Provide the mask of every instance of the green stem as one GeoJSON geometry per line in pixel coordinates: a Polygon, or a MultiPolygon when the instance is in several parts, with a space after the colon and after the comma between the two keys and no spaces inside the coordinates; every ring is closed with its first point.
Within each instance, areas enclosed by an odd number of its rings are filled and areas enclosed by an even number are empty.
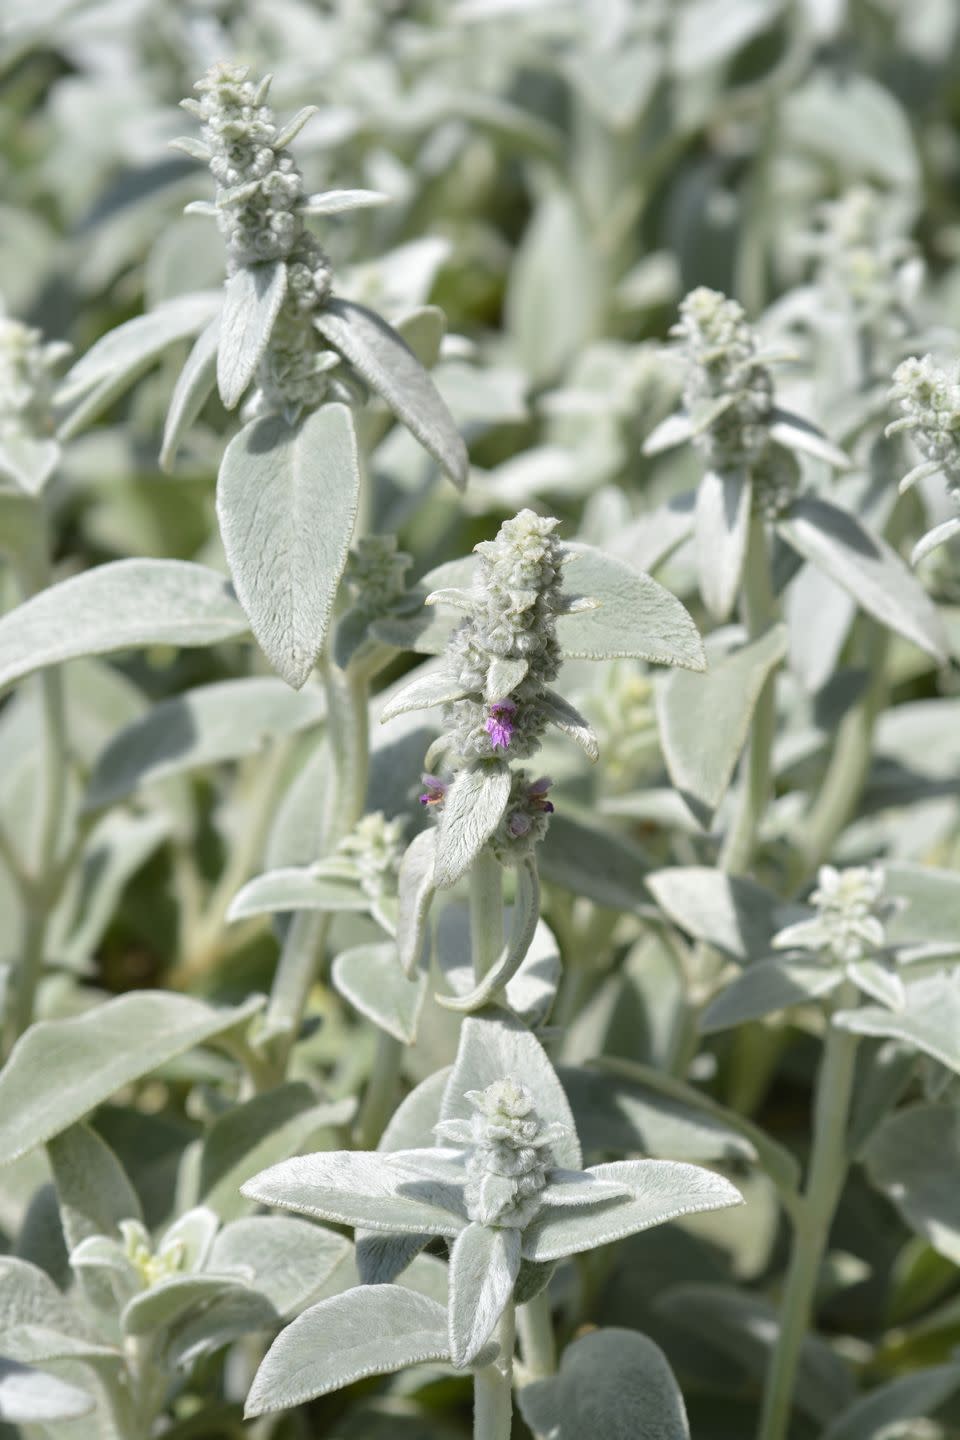
{"type": "MultiPolygon", "coordinates": [[[[756,704],[745,758],[742,764],[742,783],[738,810],[719,857],[719,867],[728,873],[738,874],[748,870],[755,848],[757,836],[771,793],[771,758],[775,727],[775,669],[768,676],[756,704]]],[[[741,603],[742,613],[748,636],[751,640],[763,633],[777,618],[777,605],[772,589],[765,520],[761,514],[755,512],[751,518],[741,603]]]]}
{"type": "Polygon", "coordinates": [[[355,1135],[357,1149],[368,1150],[376,1147],[395,1105],[404,1049],[403,1043],[395,1037],[378,1028],[374,1061],[358,1116],[355,1135]]]}
{"type": "MultiPolygon", "coordinates": [[[[781,1323],[766,1386],[758,1440],[786,1440],[801,1350],[811,1323],[816,1286],[835,1211],[845,1180],[849,1162],[846,1139],[858,1041],[857,1036],[829,1025],[814,1101],[813,1143],[806,1189],[795,1222],[792,1251],[780,1311],[781,1323]]],[[[850,1003],[849,984],[840,990],[836,1009],[850,1003]]]]}
{"type": "Polygon", "coordinates": [[[529,1301],[519,1307],[516,1314],[517,1328],[523,1364],[525,1381],[530,1382],[547,1377],[555,1373],[557,1365],[556,1346],[548,1287],[544,1288],[529,1301]]]}
{"type": "Polygon", "coordinates": [[[501,866],[489,848],[485,847],[478,855],[470,871],[469,894],[471,953],[475,981],[479,982],[500,956],[504,943],[503,920],[503,874],[501,866]]]}
{"type": "MultiPolygon", "coordinates": [[[[369,770],[368,705],[368,686],[361,676],[340,669],[325,656],[320,665],[327,701],[327,741],[331,750],[331,783],[327,795],[323,843],[324,852],[330,854],[363,815],[369,770]]],[[[328,912],[296,912],[286,934],[273,982],[264,1021],[264,1042],[270,1049],[273,1079],[278,1083],[286,1075],[293,1046],[297,1038],[316,971],[318,956],[323,952],[332,917],[328,912]]]]}
{"type": "Polygon", "coordinates": [[[515,1340],[515,1314],[512,1301],[507,1307],[499,1323],[495,1337],[499,1341],[500,1351],[496,1360],[491,1364],[476,1371],[474,1379],[474,1440],[510,1440],[512,1425],[512,1390],[513,1356],[515,1340]]]}

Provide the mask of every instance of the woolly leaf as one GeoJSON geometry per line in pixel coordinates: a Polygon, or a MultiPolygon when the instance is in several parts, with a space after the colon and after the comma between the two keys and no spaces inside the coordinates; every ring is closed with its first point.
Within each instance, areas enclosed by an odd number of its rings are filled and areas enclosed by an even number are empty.
{"type": "Polygon", "coordinates": [[[421,675],[405,686],[388,701],[381,712],[380,721],[384,723],[402,714],[444,704],[461,698],[467,693],[461,683],[445,671],[434,671],[425,675],[421,675]]]}
{"type": "Polygon", "coordinates": [[[355,1008],[388,1034],[408,1045],[415,1041],[419,1017],[426,991],[426,975],[420,974],[411,980],[402,971],[395,943],[357,945],[336,956],[332,969],[332,979],[335,987],[355,1008]]]}
{"type": "Polygon", "coordinates": [[[738,960],[747,961],[769,953],[773,936],[797,913],[783,906],[777,896],[752,880],[727,875],[705,867],[677,867],[658,871],[647,877],[647,886],[657,902],[672,920],[694,937],[718,948],[738,960]]]}
{"type": "Polygon", "coordinates": [[[84,1390],[53,1375],[15,1361],[0,1358],[0,1421],[13,1425],[30,1425],[53,1421],[70,1420],[89,1414],[95,1407],[94,1398],[84,1390]]]}
{"type": "Polygon", "coordinates": [[[408,978],[413,976],[420,961],[426,939],[429,910],[435,890],[434,877],[437,837],[437,830],[430,828],[415,836],[405,851],[400,864],[398,880],[398,911],[396,941],[400,963],[408,978]]]}
{"type": "Polygon", "coordinates": [[[346,1261],[351,1254],[351,1244],[343,1237],[311,1222],[293,1217],[272,1215],[240,1218],[224,1226],[214,1240],[209,1262],[211,1270],[223,1276],[235,1270],[269,1300],[279,1314],[288,1315],[302,1308],[346,1261]]]}
{"type": "Polygon", "coordinates": [[[451,886],[468,870],[503,818],[509,799],[511,782],[509,768],[498,762],[484,762],[458,772],[445,794],[437,834],[434,874],[434,883],[438,889],[451,886]]]}
{"type": "Polygon", "coordinates": [[[818,965],[812,957],[801,959],[763,959],[749,966],[715,997],[701,1017],[700,1028],[702,1033],[712,1033],[739,1025],[798,1005],[811,1003],[832,992],[843,981],[842,971],[818,965]]]}
{"type": "Polygon", "coordinates": [[[547,688],[540,698],[540,704],[547,721],[577,743],[591,761],[595,763],[599,756],[599,746],[596,736],[586,719],[560,695],[547,688]]]}
{"type": "Polygon", "coordinates": [[[853,1010],[837,1012],[833,1023],[855,1034],[898,1040],[930,1056],[956,1073],[960,1073],[960,989],[956,975],[941,973],[906,984],[905,1008],[901,1011],[892,1011],[882,1007],[866,1006],[853,1010]]]}
{"type": "Polygon", "coordinates": [[[738,595],[746,556],[751,509],[752,488],[748,477],[739,472],[720,473],[708,470],[698,487],[694,526],[694,536],[700,592],[706,606],[713,618],[719,622],[727,619],[738,595]]]}
{"type": "Polygon", "coordinates": [[[512,1294],[519,1270],[521,1242],[519,1230],[509,1228],[497,1228],[471,1223],[458,1236],[451,1251],[448,1314],[450,1359],[457,1367],[472,1363],[492,1334],[512,1294]]]}
{"type": "Polygon", "coordinates": [[[872,1184],[889,1198],[910,1228],[954,1264],[960,1264],[960,1213],[957,1202],[960,1186],[960,1114],[952,1105],[914,1104],[884,1116],[861,1156],[872,1184]]]}
{"type": "Polygon", "coordinates": [[[162,470],[172,469],[180,443],[199,415],[216,384],[217,357],[220,338],[220,318],[218,314],[197,338],[176,382],[167,412],[159,460],[162,470]]]}
{"type": "Polygon", "coordinates": [[[454,997],[440,995],[436,997],[444,1008],[461,1011],[470,1011],[480,1009],[506,988],[520,968],[534,939],[539,919],[540,890],[535,858],[531,858],[518,868],[516,902],[513,908],[509,940],[500,957],[490,968],[475,987],[465,995],[454,997]]]}
{"type": "Polygon", "coordinates": [[[89,1236],[117,1234],[120,1220],[142,1218],[139,1199],[115,1154],[101,1137],[86,1124],[76,1124],[49,1140],[47,1151],[56,1188],[62,1228],[68,1252],[89,1236]]]}
{"type": "Polygon", "coordinates": [[[241,266],[226,282],[217,353],[217,381],[221,400],[228,410],[234,409],[251,382],[268,343],[275,322],[286,295],[288,268],[283,260],[241,266]]]}
{"type": "Polygon", "coordinates": [[[289,867],[266,872],[247,883],[234,898],[228,912],[228,919],[235,921],[254,915],[302,910],[337,911],[364,911],[369,908],[370,900],[354,880],[317,874],[314,867],[289,867]]]}
{"type": "Polygon", "coordinates": [[[77,362],[66,377],[57,396],[58,404],[68,404],[102,382],[127,378],[130,382],[148,366],[153,363],[173,344],[196,335],[218,315],[222,304],[221,292],[209,291],[184,295],[165,302],[146,314],[134,318],[110,331],[94,344],[77,362]]]}

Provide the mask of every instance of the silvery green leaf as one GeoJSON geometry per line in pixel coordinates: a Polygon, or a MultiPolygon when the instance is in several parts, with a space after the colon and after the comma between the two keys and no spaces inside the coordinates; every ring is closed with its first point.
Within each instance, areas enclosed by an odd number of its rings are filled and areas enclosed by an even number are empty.
{"type": "Polygon", "coordinates": [[[237,894],[231,903],[227,917],[232,922],[254,915],[278,913],[301,910],[338,911],[367,911],[371,901],[354,880],[317,874],[314,866],[283,868],[267,872],[248,882],[237,894]]]}
{"type": "Polygon", "coordinates": [[[261,1364],[247,1399],[245,1411],[247,1418],[296,1406],[369,1376],[388,1373],[415,1364],[449,1359],[446,1312],[439,1303],[395,1285],[360,1287],[320,1302],[293,1321],[275,1340],[261,1364]]]}
{"type": "Polygon", "coordinates": [[[43,667],[79,657],[165,644],[181,647],[206,646],[245,635],[249,626],[222,576],[204,566],[175,560],[129,559],[105,564],[55,584],[8,612],[0,621],[0,689],[43,667]]]}
{"type": "Polygon", "coordinates": [[[401,714],[445,704],[462,698],[467,693],[457,679],[444,670],[420,675],[389,699],[381,711],[380,719],[383,724],[401,714]]]}
{"type": "Polygon", "coordinates": [[[919,160],[910,122],[897,96],[879,81],[860,71],[844,77],[817,68],[785,98],[783,121],[790,145],[812,156],[843,177],[844,183],[877,181],[903,193],[919,183],[919,160]]]}
{"type": "Polygon", "coordinates": [[[911,552],[911,564],[915,566],[930,553],[956,536],[960,531],[960,517],[954,517],[936,526],[918,541],[911,552]]]}
{"type": "Polygon", "coordinates": [[[160,1251],[175,1247],[180,1253],[180,1269],[188,1273],[202,1269],[206,1266],[219,1224],[218,1216],[206,1204],[193,1207],[177,1218],[163,1234],[160,1241],[160,1251]]]}
{"type": "Polygon", "coordinates": [[[738,960],[747,961],[769,953],[773,937],[793,914],[786,910],[777,896],[754,881],[741,877],[728,876],[706,867],[691,866],[660,870],[647,877],[647,887],[669,918],[694,937],[718,948],[738,960]]]}
{"type": "Polygon", "coordinates": [[[241,1185],[269,1165],[285,1159],[334,1132],[338,1126],[349,1123],[356,1106],[351,1096],[333,1102],[319,1100],[312,1087],[298,1080],[261,1093],[228,1108],[215,1119],[202,1140],[196,1196],[225,1220],[246,1214],[250,1207],[240,1194],[241,1185]]]}
{"type": "Polygon", "coordinates": [[[550,689],[545,689],[538,700],[547,721],[576,742],[592,762],[596,762],[599,757],[599,745],[595,734],[588,722],[580,713],[561,696],[550,689]]]}
{"type": "Polygon", "coordinates": [[[643,442],[642,451],[644,455],[653,456],[685,443],[694,437],[694,428],[690,417],[686,413],[678,412],[667,417],[654,427],[643,442]]]}
{"type": "Polygon", "coordinates": [[[51,1278],[37,1266],[11,1256],[0,1256],[0,1336],[4,1337],[4,1350],[10,1352],[9,1340],[21,1327],[38,1326],[53,1332],[60,1332],[68,1336],[83,1328],[81,1320],[70,1299],[59,1290],[51,1278]]]}
{"type": "Polygon", "coordinates": [[[221,1275],[236,1271],[269,1300],[279,1314],[286,1316],[300,1311],[350,1256],[351,1244],[343,1237],[311,1222],[293,1217],[275,1215],[240,1218],[225,1226],[215,1238],[210,1257],[210,1269],[221,1275]]]}
{"type": "Polygon", "coordinates": [[[75,1124],[48,1142],[47,1151],[56,1188],[61,1222],[67,1247],[71,1251],[87,1237],[117,1235],[120,1220],[142,1218],[139,1199],[116,1156],[104,1140],[86,1124],[75,1124]]]}
{"type": "Polygon", "coordinates": [[[431,378],[402,338],[379,316],[365,307],[346,300],[331,297],[316,319],[316,327],[333,348],[341,354],[437,461],[455,484],[462,489],[467,481],[469,463],[465,445],[431,378]]]}
{"type": "Polygon", "coordinates": [[[564,1169],[582,1169],[582,1155],[570,1106],[554,1069],[540,1043],[519,1021],[505,1014],[490,1012],[482,1017],[467,1016],[462,1023],[456,1061],[447,1081],[441,1111],[442,1120],[469,1120],[474,1110],[465,1092],[484,1089],[493,1082],[508,1078],[526,1085],[536,1098],[538,1112],[545,1124],[556,1122],[564,1132],[553,1144],[555,1162],[564,1169]]]}
{"type": "Polygon", "coordinates": [[[956,871],[920,864],[892,863],[884,866],[885,881],[888,892],[898,903],[886,923],[888,941],[900,951],[911,946],[954,953],[960,928],[960,875],[956,871]]]}
{"type": "Polygon", "coordinates": [[[258,753],[269,738],[295,734],[317,724],[325,715],[325,699],[319,687],[293,693],[283,681],[273,677],[252,676],[195,687],[184,694],[160,702],[114,735],[96,760],[84,801],[87,810],[109,806],[140,786],[173,775],[258,753]]]}
{"type": "Polygon", "coordinates": [[[25,435],[11,434],[0,438],[0,477],[6,477],[28,495],[36,496],[43,490],[59,462],[61,449],[55,439],[38,439],[25,435]]]}
{"type": "Polygon", "coordinates": [[[750,965],[719,993],[710,1003],[701,1017],[700,1026],[701,1033],[716,1033],[798,1005],[809,1004],[829,994],[843,981],[842,970],[818,964],[812,959],[760,959],[750,965]]]}
{"type": "Polygon", "coordinates": [[[953,1363],[923,1368],[884,1383],[859,1397],[831,1421],[820,1440],[893,1440],[899,1436],[903,1440],[909,1440],[910,1432],[909,1424],[902,1430],[898,1422],[918,1422],[930,1418],[960,1388],[960,1365],[953,1363]]]}
{"type": "Polygon", "coordinates": [[[847,975],[863,993],[879,1003],[893,1010],[903,1009],[906,1003],[906,994],[903,981],[895,970],[875,960],[865,960],[847,965],[847,975]]]}
{"type": "Polygon", "coordinates": [[[749,42],[775,24],[783,8],[783,0],[738,0],[734,5],[722,0],[693,0],[677,12],[670,33],[669,66],[675,75],[702,78],[702,72],[728,63],[749,42]]]}
{"type": "Polygon", "coordinates": [[[558,1374],[522,1387],[518,1393],[518,1405],[530,1429],[550,1440],[579,1440],[595,1432],[606,1440],[689,1440],[690,1434],[682,1395],[664,1353],[650,1339],[634,1330],[603,1328],[590,1331],[565,1347],[558,1374]]]}
{"type": "Polygon", "coordinates": [[[746,556],[753,488],[746,473],[707,471],[698,487],[694,526],[694,535],[700,593],[712,617],[720,623],[728,618],[739,593],[746,556]]]}
{"type": "Polygon", "coordinates": [[[357,509],[360,478],[356,439],[349,410],[342,404],[327,404],[292,426],[278,416],[267,416],[246,426],[227,446],[218,476],[217,509],[224,545],[239,600],[249,616],[254,634],[272,665],[295,690],[303,687],[322,649],[353,532],[357,509]]]}
{"type": "Polygon", "coordinates": [[[409,1171],[396,1163],[395,1157],[363,1152],[335,1151],[296,1157],[271,1167],[241,1187],[247,1199],[346,1225],[390,1232],[455,1236],[464,1226],[462,1215],[447,1207],[462,1203],[456,1191],[441,1181],[412,1181],[409,1171]]]}
{"type": "Polygon", "coordinates": [[[861,1156],[872,1184],[889,1198],[909,1227],[954,1264],[960,1264],[960,1212],[957,1201],[960,1188],[960,1114],[954,1105],[915,1103],[886,1115],[870,1138],[861,1156]]]}
{"type": "Polygon", "coordinates": [[[288,270],[285,260],[243,265],[226,282],[217,349],[217,382],[221,400],[228,410],[234,409],[251,382],[269,341],[274,324],[286,294],[288,270]]]}
{"type": "Polygon", "coordinates": [[[656,699],[660,738],[671,781],[698,818],[707,825],[728,788],[750,730],[753,713],[767,678],[786,655],[787,633],[783,625],[773,625],[763,635],[714,661],[703,675],[676,670],[657,678],[656,699]]]}
{"type": "Polygon", "coordinates": [[[509,800],[511,779],[509,767],[497,761],[487,761],[459,771],[445,793],[437,834],[433,880],[436,887],[441,889],[451,886],[468,870],[503,818],[509,800]]]}
{"type": "Polygon", "coordinates": [[[69,1127],[119,1089],[197,1045],[221,1038],[244,1024],[262,1006],[259,995],[234,1008],[216,1008],[198,1000],[163,991],[131,992],[106,1001],[73,1018],[35,1023],[18,1041],[0,1075],[0,1157],[9,1163],[69,1127]]]}
{"type": "Polygon", "coordinates": [[[194,344],[174,387],[167,413],[159,459],[161,468],[168,471],[173,467],[177,452],[184,437],[199,415],[216,384],[217,357],[220,338],[220,318],[218,314],[200,334],[194,344]]]}
{"type": "Polygon", "coordinates": [[[495,704],[511,694],[526,676],[529,666],[529,661],[523,658],[515,659],[499,657],[494,657],[488,670],[484,696],[488,704],[495,704]]]}
{"type": "Polygon", "coordinates": [[[312,216],[328,216],[337,215],[357,209],[380,207],[391,203],[391,197],[383,192],[361,189],[339,189],[312,194],[305,198],[299,207],[302,214],[312,216]]]}
{"type": "Polygon", "coordinates": [[[415,1042],[419,1017],[426,991],[427,981],[424,973],[409,979],[402,971],[395,943],[358,945],[340,953],[334,961],[331,974],[334,986],[355,1008],[388,1034],[408,1045],[415,1042]]]}
{"type": "Polygon", "coordinates": [[[859,605],[876,619],[914,643],[942,664],[949,654],[949,640],[933,602],[886,541],[866,530],[855,516],[823,500],[808,496],[796,500],[778,523],[779,533],[799,554],[823,570],[833,580],[852,595],[859,605]]]}
{"type": "Polygon", "coordinates": [[[841,471],[850,470],[852,462],[842,449],[834,445],[824,433],[813,423],[789,411],[775,407],[771,412],[769,431],[771,439],[786,449],[810,455],[841,471]]]}
{"type": "Polygon", "coordinates": [[[201,1358],[253,1332],[274,1332],[280,1319],[275,1308],[263,1293],[237,1285],[222,1288],[206,1302],[188,1311],[179,1318],[168,1335],[165,1350],[167,1365],[172,1369],[189,1369],[201,1358]]]}
{"type": "Polygon", "coordinates": [[[13,1425],[35,1425],[53,1421],[70,1420],[89,1414],[95,1407],[94,1398],[84,1390],[53,1375],[8,1359],[0,1358],[0,1421],[13,1425]]]}
{"type": "Polygon", "coordinates": [[[471,614],[476,607],[477,597],[473,590],[464,589],[454,586],[446,586],[434,590],[425,596],[423,603],[428,606],[448,606],[471,614]]]}
{"type": "Polygon", "coordinates": [[[555,1208],[575,1207],[631,1197],[633,1191],[624,1183],[600,1178],[590,1170],[584,1171],[553,1169],[548,1173],[548,1184],[541,1197],[544,1205],[555,1208]]]}
{"type": "Polygon", "coordinates": [[[540,900],[539,880],[535,858],[531,857],[517,868],[517,887],[515,904],[512,908],[510,936],[501,955],[480,980],[467,994],[456,996],[436,995],[437,1000],[444,1008],[466,1012],[480,1009],[504,991],[519,970],[533,942],[539,920],[540,900]]]}
{"type": "Polygon", "coordinates": [[[532,1261],[544,1261],[558,1259],[593,1248],[689,1214],[725,1208],[742,1203],[741,1195],[725,1178],[695,1166],[666,1161],[644,1160],[615,1162],[591,1167],[592,1175],[627,1185],[632,1197],[621,1201],[608,1201],[595,1207],[541,1210],[524,1232],[523,1256],[532,1261]]]}
{"type": "Polygon", "coordinates": [[[173,827],[172,816],[159,812],[137,814],[113,810],[94,825],[83,848],[75,887],[65,896],[52,917],[48,942],[50,950],[65,965],[81,968],[90,962],[114,916],[124,890],[131,879],[169,838],[173,827]]]}
{"type": "Polygon", "coordinates": [[[389,1234],[358,1229],[355,1234],[355,1255],[357,1271],[362,1284],[369,1285],[391,1283],[406,1270],[430,1242],[432,1236],[425,1234],[389,1234]]]}
{"type": "Polygon", "coordinates": [[[271,143],[273,149],[277,152],[287,147],[296,137],[313,116],[319,113],[320,107],[312,104],[302,107],[292,118],[279,128],[271,143]]]}
{"type": "Polygon", "coordinates": [[[400,866],[398,880],[398,912],[396,938],[399,961],[407,978],[412,978],[420,962],[426,938],[429,909],[435,892],[434,877],[437,837],[437,831],[432,827],[416,835],[405,851],[400,866]]]}
{"type": "Polygon", "coordinates": [[[511,1297],[520,1266],[521,1235],[517,1229],[490,1227],[471,1222],[457,1237],[450,1255],[448,1318],[450,1359],[455,1366],[472,1364],[493,1332],[511,1297]]]}
{"type": "Polygon", "coordinates": [[[506,326],[514,340],[521,364],[537,387],[558,376],[596,331],[598,300],[595,266],[586,225],[575,198],[556,186],[540,200],[511,264],[505,304],[506,326]]]}
{"type": "Polygon", "coordinates": [[[125,1335],[144,1336],[175,1324],[198,1306],[208,1304],[226,1294],[238,1290],[246,1291],[250,1288],[242,1282],[211,1274],[198,1274],[177,1277],[160,1282],[130,1300],[124,1308],[121,1319],[125,1335]]]}
{"type": "Polygon", "coordinates": [[[855,1034],[899,1040],[932,1057],[956,1073],[960,1073],[960,990],[957,974],[941,973],[906,984],[904,1009],[897,1011],[869,1006],[838,1012],[834,1017],[834,1024],[855,1034]]]}
{"type": "Polygon", "coordinates": [[[539,869],[545,880],[609,908],[637,911],[649,902],[643,884],[651,866],[647,855],[629,837],[588,825],[566,812],[552,815],[546,836],[539,849],[539,869]]]}
{"type": "Polygon", "coordinates": [[[699,633],[685,608],[672,593],[627,562],[593,546],[575,543],[563,545],[563,553],[577,557],[565,572],[565,589],[572,595],[582,595],[599,602],[598,607],[560,616],[556,629],[564,656],[594,659],[639,658],[657,664],[676,665],[696,670],[704,669],[705,661],[699,633]]]}
{"type": "Polygon", "coordinates": [[[182,296],[163,303],[150,312],[132,319],[110,331],[93,345],[77,362],[66,377],[57,396],[58,404],[69,404],[101,382],[127,377],[130,381],[161,356],[171,345],[198,334],[220,311],[222,298],[219,292],[205,291],[182,296]]]}
{"type": "Polygon", "coordinates": [[[696,492],[687,492],[673,497],[669,501],[642,515],[634,522],[619,530],[609,543],[613,552],[643,572],[651,572],[674,552],[690,535],[693,530],[696,492]]]}

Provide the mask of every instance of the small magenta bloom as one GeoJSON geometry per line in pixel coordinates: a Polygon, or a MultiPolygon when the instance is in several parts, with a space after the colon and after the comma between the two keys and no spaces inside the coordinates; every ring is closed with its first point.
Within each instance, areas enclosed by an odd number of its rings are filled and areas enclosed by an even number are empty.
{"type": "Polygon", "coordinates": [[[516,703],[508,698],[491,705],[484,727],[491,740],[494,749],[508,749],[514,732],[513,718],[517,708],[516,703]]]}
{"type": "Polygon", "coordinates": [[[528,791],[528,800],[532,809],[547,813],[554,813],[555,805],[546,797],[553,783],[551,777],[544,776],[533,782],[528,791]]]}
{"type": "Polygon", "coordinates": [[[440,777],[424,772],[421,776],[421,782],[424,786],[424,792],[419,797],[419,803],[424,806],[430,806],[442,804],[448,787],[448,782],[443,781],[440,777]]]}

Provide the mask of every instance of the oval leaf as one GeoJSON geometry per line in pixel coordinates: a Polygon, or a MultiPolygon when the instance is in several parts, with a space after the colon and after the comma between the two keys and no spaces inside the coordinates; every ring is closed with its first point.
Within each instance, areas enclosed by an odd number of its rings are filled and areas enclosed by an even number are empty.
{"type": "Polygon", "coordinates": [[[286,294],[288,271],[285,261],[277,261],[242,266],[226,282],[217,353],[217,382],[222,402],[229,411],[235,408],[251,381],[269,340],[272,329],[286,294]]]}

